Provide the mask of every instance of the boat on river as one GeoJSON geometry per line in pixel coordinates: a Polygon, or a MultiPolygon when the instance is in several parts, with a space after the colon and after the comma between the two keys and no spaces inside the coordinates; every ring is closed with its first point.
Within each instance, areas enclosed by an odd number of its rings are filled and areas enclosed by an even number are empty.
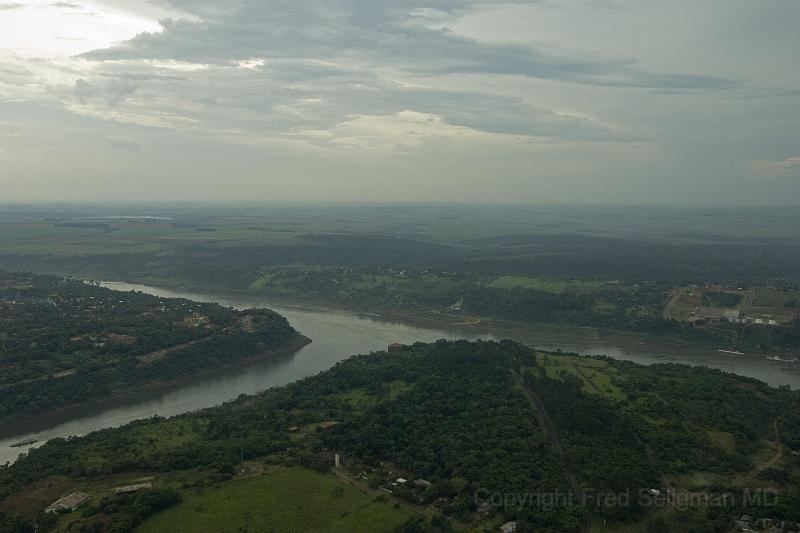
{"type": "Polygon", "coordinates": [[[790,359],[784,358],[777,356],[769,356],[765,358],[770,361],[786,363],[791,363],[800,364],[800,360],[797,358],[790,359]]]}
{"type": "Polygon", "coordinates": [[[11,444],[10,443],[10,447],[19,447],[28,446],[37,442],[38,442],[38,439],[31,437],[19,441],[11,444]]]}
{"type": "Polygon", "coordinates": [[[719,349],[718,352],[735,355],[745,355],[744,353],[739,351],[727,350],[719,349]]]}

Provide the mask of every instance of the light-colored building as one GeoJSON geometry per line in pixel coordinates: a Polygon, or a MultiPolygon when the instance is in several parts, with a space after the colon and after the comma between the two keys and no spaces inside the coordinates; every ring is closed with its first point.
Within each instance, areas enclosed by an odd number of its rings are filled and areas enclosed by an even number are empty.
{"type": "Polygon", "coordinates": [[[695,318],[700,318],[714,320],[720,320],[735,321],[741,319],[741,310],[737,309],[733,309],[712,307],[697,307],[694,312],[695,318]]]}
{"type": "Polygon", "coordinates": [[[152,482],[145,482],[141,483],[124,486],[116,487],[114,490],[117,495],[121,494],[125,494],[137,492],[140,490],[152,488],[152,482]]]}
{"type": "Polygon", "coordinates": [[[72,512],[89,499],[89,495],[82,492],[74,492],[55,501],[45,509],[45,513],[63,513],[72,512]]]}

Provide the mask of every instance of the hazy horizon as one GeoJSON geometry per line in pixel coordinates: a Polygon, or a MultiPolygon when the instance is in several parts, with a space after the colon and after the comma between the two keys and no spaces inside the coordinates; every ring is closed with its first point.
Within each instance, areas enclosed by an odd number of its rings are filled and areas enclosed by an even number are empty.
{"type": "Polygon", "coordinates": [[[405,204],[410,203],[700,207],[793,206],[800,204],[800,50],[795,21],[800,18],[800,4],[791,0],[679,2],[605,0],[523,1],[426,0],[391,2],[342,0],[321,4],[306,1],[114,0],[0,2],[0,203],[186,202],[208,204],[405,204]]]}
{"type": "Polygon", "coordinates": [[[3,199],[0,203],[0,207],[22,208],[27,207],[56,208],[63,207],[69,209],[84,207],[115,210],[128,208],[161,210],[173,207],[178,208],[262,209],[277,208],[381,208],[424,207],[505,208],[534,208],[563,210],[576,209],[592,209],[609,210],[618,208],[635,209],[683,210],[709,210],[729,211],[742,209],[749,210],[777,209],[786,210],[800,209],[800,202],[792,203],[755,204],[739,203],[735,204],[685,203],[654,203],[636,202],[615,204],[611,203],[540,202],[510,201],[483,202],[479,201],[400,201],[364,200],[360,201],[312,200],[278,200],[274,201],[246,200],[181,200],[159,199],[123,200],[118,199],[98,200],[83,200],[77,199],[57,201],[46,200],[36,201],[25,200],[11,201],[3,199]]]}

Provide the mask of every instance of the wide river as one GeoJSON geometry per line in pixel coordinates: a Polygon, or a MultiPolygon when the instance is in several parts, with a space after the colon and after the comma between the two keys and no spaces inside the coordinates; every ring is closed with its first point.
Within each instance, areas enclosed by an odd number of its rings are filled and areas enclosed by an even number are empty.
{"type": "MultiPolygon", "coordinates": [[[[108,282],[103,285],[116,290],[136,290],[164,297],[180,297],[200,301],[213,302],[236,308],[268,307],[286,316],[294,327],[313,341],[292,356],[275,361],[264,361],[213,374],[163,393],[151,393],[69,410],[10,428],[0,428],[0,464],[13,461],[28,448],[11,448],[10,444],[30,436],[39,439],[37,446],[51,438],[85,434],[103,428],[120,426],[134,420],[158,415],[166,417],[220,404],[243,394],[250,394],[275,386],[283,385],[325,370],[350,355],[385,349],[389,343],[429,342],[439,339],[494,339],[499,333],[477,327],[467,328],[437,329],[382,320],[376,317],[335,310],[315,309],[274,305],[264,298],[237,295],[233,296],[161,288],[118,282],[108,282]]],[[[671,349],[662,345],[603,338],[585,333],[553,334],[546,328],[538,327],[531,332],[499,335],[516,337],[522,341],[540,348],[590,354],[602,354],[643,363],[672,362],[707,366],[757,378],[774,386],[789,384],[794,389],[800,388],[800,365],[775,363],[759,358],[724,354],[714,351],[671,349]]]]}

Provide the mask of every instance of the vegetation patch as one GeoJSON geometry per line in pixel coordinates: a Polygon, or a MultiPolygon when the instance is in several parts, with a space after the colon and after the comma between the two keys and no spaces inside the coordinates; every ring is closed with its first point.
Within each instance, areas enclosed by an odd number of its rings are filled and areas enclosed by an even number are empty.
{"type": "Polygon", "coordinates": [[[74,523],[111,531],[111,523],[137,524],[157,512],[145,525],[146,531],[168,530],[189,524],[192,530],[226,531],[228,527],[283,531],[306,530],[358,531],[362,524],[382,523],[408,531],[448,531],[447,527],[492,529],[509,520],[541,533],[578,533],[589,518],[601,518],[610,530],[639,526],[659,518],[658,510],[632,501],[630,505],[561,503],[544,508],[534,504],[481,506],[475,494],[566,493],[571,490],[608,494],[699,490],[714,494],[768,486],[778,490],[779,504],[767,510],[740,502],[724,508],[695,508],[699,522],[711,520],[720,526],[701,531],[725,531],[741,514],[800,520],[800,484],[795,457],[787,452],[800,442],[800,396],[787,388],[773,389],[758,381],[706,368],[667,364],[646,366],[605,358],[538,352],[510,341],[492,342],[441,341],[353,357],[316,376],[217,407],[168,419],[153,418],[74,439],[54,439],[0,471],[0,497],[13,502],[40,481],[60,476],[93,497],[86,509],[57,518],[56,528],[74,523]],[[152,476],[157,500],[148,496],[116,498],[112,488],[152,476]],[[413,514],[429,508],[445,516],[414,524],[413,514]],[[381,495],[405,502],[397,508],[374,498],[381,495]]]}
{"type": "Polygon", "coordinates": [[[510,289],[519,288],[540,290],[557,294],[565,292],[591,292],[598,289],[603,286],[603,282],[597,281],[567,280],[559,280],[507,275],[498,277],[488,284],[489,288],[510,289]]]}
{"type": "Polygon", "coordinates": [[[3,318],[0,348],[0,424],[23,419],[63,407],[133,393],[183,380],[189,377],[267,354],[277,356],[306,342],[281,315],[265,309],[237,311],[214,304],[200,303],[182,299],[163,298],[136,292],[119,292],[80,281],[51,276],[0,272],[0,314],[3,318]]]}
{"type": "Polygon", "coordinates": [[[256,531],[288,533],[314,531],[336,533],[350,533],[393,532],[414,514],[403,507],[397,508],[369,493],[365,493],[330,476],[302,468],[280,468],[256,477],[231,480],[199,490],[191,490],[184,493],[181,503],[152,517],[136,530],[142,533],[170,531],[186,531],[215,533],[256,531]]]}

